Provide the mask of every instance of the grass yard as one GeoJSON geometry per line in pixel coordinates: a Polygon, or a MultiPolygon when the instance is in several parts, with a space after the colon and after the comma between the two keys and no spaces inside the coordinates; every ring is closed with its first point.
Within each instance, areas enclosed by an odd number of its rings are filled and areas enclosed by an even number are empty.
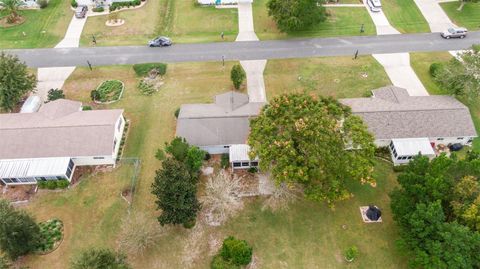
{"type": "Polygon", "coordinates": [[[226,40],[231,41],[235,39],[238,32],[238,17],[236,9],[216,9],[213,7],[203,7],[195,5],[193,1],[157,0],[149,0],[144,7],[138,9],[121,11],[118,14],[119,18],[124,19],[126,24],[118,27],[109,27],[104,24],[109,16],[99,16],[89,18],[82,34],[81,43],[82,46],[91,46],[92,35],[95,35],[98,46],[128,45],[145,45],[148,40],[158,35],[163,35],[171,37],[176,43],[221,41],[221,33],[223,30],[226,40]]]}
{"type": "MultiPolygon", "coordinates": [[[[416,73],[431,95],[432,94],[449,94],[444,90],[439,88],[429,73],[429,68],[432,63],[437,62],[444,63],[449,61],[453,57],[447,52],[434,52],[432,53],[411,53],[411,64],[416,73]]],[[[477,132],[480,133],[480,100],[474,100],[469,101],[462,98],[457,98],[462,102],[469,107],[477,132]]],[[[476,138],[473,143],[473,149],[480,151],[480,138],[476,138]]]]}
{"type": "Polygon", "coordinates": [[[338,98],[355,97],[359,97],[367,95],[370,90],[385,86],[392,84],[391,83],[382,66],[371,56],[362,56],[353,61],[352,57],[329,57],[302,59],[276,60],[268,61],[265,73],[265,81],[268,97],[288,92],[308,91],[321,95],[326,95],[338,98]],[[369,75],[366,77],[362,76],[365,74],[369,75]]]}
{"type": "MultiPolygon", "coordinates": [[[[210,244],[222,241],[227,235],[234,235],[251,243],[261,268],[405,268],[404,258],[394,246],[398,231],[392,221],[387,194],[396,185],[395,177],[388,164],[378,163],[375,176],[378,181],[377,188],[355,184],[348,185],[355,195],[352,199],[338,204],[336,210],[332,211],[325,206],[303,201],[293,204],[288,211],[274,213],[260,210],[263,202],[260,198],[247,201],[245,208],[238,216],[219,228],[200,226],[188,231],[178,227],[169,229],[156,246],[140,257],[129,259],[134,268],[208,268],[211,258],[215,251],[210,244]],[[383,224],[362,224],[358,206],[374,203],[384,210],[383,224]],[[357,245],[361,251],[357,262],[347,266],[342,257],[343,251],[352,245],[357,245]]],[[[63,87],[67,98],[78,100],[97,108],[125,108],[125,117],[131,121],[124,156],[135,156],[143,160],[134,198],[133,210],[142,211],[154,218],[158,215],[150,189],[156,169],[161,165],[154,157],[155,150],[173,137],[175,128],[174,110],[184,103],[211,102],[213,95],[231,90],[230,71],[233,62],[227,62],[225,68],[216,63],[169,64],[163,88],[151,96],[144,96],[136,89],[137,79],[131,66],[95,67],[93,72],[83,67],[77,68],[63,87]],[[124,96],[119,102],[108,105],[93,105],[90,99],[90,93],[98,84],[107,79],[121,79],[125,84],[124,96]]],[[[76,187],[65,192],[39,195],[27,208],[41,221],[57,217],[65,223],[65,238],[57,251],[45,256],[28,256],[23,263],[33,268],[68,268],[69,261],[80,250],[94,246],[115,248],[119,226],[127,211],[127,205],[120,196],[120,192],[128,183],[133,170],[131,166],[123,165],[112,173],[100,174],[84,180],[76,187]]],[[[362,57],[354,62],[358,72],[362,72],[364,64],[367,71],[375,70],[375,82],[337,84],[330,79],[322,81],[322,76],[312,76],[315,70],[323,71],[334,67],[343,80],[350,74],[344,74],[347,67],[353,63],[341,58],[325,58],[302,61],[292,60],[293,64],[278,62],[271,63],[267,68],[299,68],[304,75],[310,74],[312,79],[318,79],[321,87],[326,89],[315,92],[328,94],[330,90],[339,90],[338,96],[361,96],[367,89],[389,83],[383,72],[379,73],[377,63],[370,57],[362,57]],[[362,90],[346,91],[341,88],[353,86],[362,90]]],[[[269,81],[277,80],[278,85],[295,85],[295,78],[286,71],[275,77],[270,76],[267,70],[267,87],[273,87],[269,81]]]]}
{"type": "MultiPolygon", "coordinates": [[[[54,0],[50,0],[47,8],[39,10],[21,10],[19,13],[27,19],[23,24],[11,27],[4,28],[0,25],[0,49],[17,48],[29,48],[52,47],[56,45],[63,37],[70,21],[74,13],[70,9],[70,1],[54,0]]],[[[0,11],[0,17],[6,16],[6,11],[0,11]]]]}
{"type": "Polygon", "coordinates": [[[459,2],[448,2],[446,3],[442,3],[440,4],[451,20],[457,25],[465,27],[470,30],[476,30],[480,29],[480,2],[474,3],[466,3],[461,12],[457,10],[459,6],[459,2]]]}
{"type": "Polygon", "coordinates": [[[339,36],[360,35],[375,35],[376,31],[375,27],[368,13],[364,8],[358,7],[337,7],[327,8],[327,10],[330,15],[325,22],[320,23],[312,28],[311,30],[298,32],[289,34],[282,33],[278,30],[274,21],[268,15],[268,10],[266,6],[267,0],[255,0],[253,4],[254,22],[256,35],[262,40],[291,38],[300,37],[326,37],[339,36]],[[364,24],[365,30],[363,34],[360,33],[361,24],[364,24]]]}
{"type": "Polygon", "coordinates": [[[403,33],[408,33],[429,32],[430,30],[427,22],[423,16],[413,0],[382,0],[382,8],[390,23],[394,27],[399,31],[403,33]]]}

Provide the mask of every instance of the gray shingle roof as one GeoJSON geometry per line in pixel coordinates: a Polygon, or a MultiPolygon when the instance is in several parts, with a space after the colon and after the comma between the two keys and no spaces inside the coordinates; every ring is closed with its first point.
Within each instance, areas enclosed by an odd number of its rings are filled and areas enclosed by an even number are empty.
{"type": "Polygon", "coordinates": [[[251,118],[257,116],[264,103],[249,103],[248,95],[232,92],[216,95],[214,104],[182,104],[177,122],[176,135],[185,138],[191,144],[199,146],[238,144],[245,143],[249,133],[249,122],[251,118]]]}
{"type": "Polygon", "coordinates": [[[391,86],[378,89],[373,91],[373,97],[369,98],[357,98],[341,99],[340,102],[351,107],[353,113],[362,117],[368,128],[375,136],[378,139],[433,137],[454,137],[477,136],[477,134],[468,108],[456,99],[450,96],[435,95],[429,96],[409,96],[407,90],[397,87],[391,86]]]}
{"type": "Polygon", "coordinates": [[[116,123],[124,110],[102,110],[80,111],[81,103],[67,100],[56,100],[42,106],[38,113],[16,113],[0,114],[0,159],[34,158],[96,156],[109,155],[113,154],[113,142],[116,123]]]}

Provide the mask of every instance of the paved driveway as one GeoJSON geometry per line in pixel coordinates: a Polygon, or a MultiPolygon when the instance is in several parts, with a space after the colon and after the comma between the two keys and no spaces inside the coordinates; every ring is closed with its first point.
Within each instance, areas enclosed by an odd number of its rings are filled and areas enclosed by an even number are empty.
{"type": "Polygon", "coordinates": [[[450,19],[447,15],[443,10],[439,4],[446,1],[430,0],[414,0],[417,6],[427,21],[432,32],[442,32],[451,27],[455,27],[456,25],[452,23],[450,19]]]}

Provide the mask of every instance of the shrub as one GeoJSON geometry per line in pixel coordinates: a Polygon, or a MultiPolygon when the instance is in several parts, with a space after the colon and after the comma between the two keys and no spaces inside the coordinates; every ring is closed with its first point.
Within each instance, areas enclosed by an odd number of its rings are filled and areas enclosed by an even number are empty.
{"type": "Polygon", "coordinates": [[[41,9],[43,9],[47,7],[48,5],[48,1],[46,0],[37,0],[37,3],[41,9]]]}
{"type": "Polygon", "coordinates": [[[47,181],[46,182],[46,188],[52,190],[57,188],[57,185],[56,180],[49,180],[47,181]]]}
{"type": "Polygon", "coordinates": [[[238,269],[241,267],[224,260],[220,255],[215,255],[217,256],[214,256],[212,261],[211,264],[211,269],[238,269]]]}
{"type": "Polygon", "coordinates": [[[433,63],[430,65],[429,72],[432,77],[436,77],[436,76],[438,73],[443,67],[444,66],[440,63],[433,63]]]}
{"type": "Polygon", "coordinates": [[[174,113],[175,118],[179,119],[178,118],[180,112],[180,108],[177,108],[174,113]]]}
{"type": "Polygon", "coordinates": [[[137,86],[140,91],[143,95],[147,95],[147,96],[152,94],[156,91],[154,87],[151,83],[149,83],[142,79],[141,81],[140,79],[138,86],[137,86]]]}
{"type": "Polygon", "coordinates": [[[141,3],[141,1],[139,0],[135,0],[133,1],[119,2],[115,2],[110,5],[109,9],[110,11],[114,11],[123,7],[127,7],[140,5],[141,3]]]}
{"type": "Polygon", "coordinates": [[[118,253],[108,249],[90,249],[82,252],[76,259],[72,261],[70,268],[73,269],[79,269],[102,268],[128,269],[132,268],[128,263],[124,254],[118,253]]]}
{"type": "Polygon", "coordinates": [[[78,6],[78,2],[77,4],[76,0],[71,0],[71,5],[73,8],[77,8],[78,6]]]}
{"type": "Polygon", "coordinates": [[[221,159],[221,167],[225,169],[228,168],[229,164],[229,155],[227,154],[222,154],[221,159]]]}
{"type": "Polygon", "coordinates": [[[211,155],[207,152],[205,155],[205,156],[204,160],[207,161],[211,159],[211,155]]]}
{"type": "MultiPolygon", "coordinates": [[[[133,68],[137,76],[146,76],[151,70],[156,69],[161,76],[162,74],[162,76],[166,74],[167,66],[167,64],[161,63],[146,63],[144,64],[137,64],[133,65],[133,68]]],[[[118,3],[122,3],[120,2],[115,2],[118,3]]]]}
{"type": "Polygon", "coordinates": [[[91,10],[94,12],[104,12],[104,7],[96,7],[91,10]]]}
{"type": "Polygon", "coordinates": [[[349,248],[345,251],[345,256],[346,260],[350,262],[354,260],[358,255],[358,248],[355,246],[353,246],[349,248]]]}
{"type": "Polygon", "coordinates": [[[37,184],[37,186],[41,189],[48,189],[52,190],[57,189],[63,189],[67,188],[70,184],[70,183],[68,180],[64,179],[60,180],[55,180],[39,181],[37,184]]]}
{"type": "Polygon", "coordinates": [[[63,90],[57,88],[53,89],[53,88],[48,91],[48,93],[47,102],[65,98],[65,96],[63,90]]]}
{"type": "Polygon", "coordinates": [[[233,66],[231,70],[231,79],[235,88],[236,89],[238,90],[246,77],[246,76],[245,72],[240,64],[237,64],[233,66]]]}
{"type": "Polygon", "coordinates": [[[87,111],[92,110],[92,107],[90,106],[83,106],[82,109],[83,111],[87,111]]]}
{"type": "Polygon", "coordinates": [[[406,171],[406,170],[408,166],[409,165],[396,165],[398,166],[393,166],[393,171],[396,172],[402,172],[406,171]]]}
{"type": "Polygon", "coordinates": [[[252,255],[253,249],[248,244],[245,240],[241,240],[237,239],[232,236],[228,236],[224,241],[222,247],[220,251],[220,256],[226,261],[228,261],[235,265],[246,265],[250,263],[252,259],[252,255]]]}
{"type": "Polygon", "coordinates": [[[184,228],[189,229],[193,228],[195,225],[196,224],[196,220],[194,219],[192,220],[187,221],[182,224],[184,228]]]}
{"type": "MultiPolygon", "coordinates": [[[[163,230],[159,226],[157,222],[151,216],[141,212],[139,212],[126,216],[122,223],[120,235],[118,244],[121,250],[126,252],[126,253],[135,255],[142,254],[149,248],[155,245],[162,234],[163,230]]],[[[127,188],[130,190],[130,187],[127,188]]]]}
{"type": "Polygon", "coordinates": [[[256,167],[251,167],[246,170],[250,173],[257,173],[258,172],[258,168],[256,167]]]}
{"type": "Polygon", "coordinates": [[[57,184],[57,188],[63,189],[67,188],[70,184],[71,183],[67,180],[63,179],[64,180],[58,180],[56,186],[57,184]]]}

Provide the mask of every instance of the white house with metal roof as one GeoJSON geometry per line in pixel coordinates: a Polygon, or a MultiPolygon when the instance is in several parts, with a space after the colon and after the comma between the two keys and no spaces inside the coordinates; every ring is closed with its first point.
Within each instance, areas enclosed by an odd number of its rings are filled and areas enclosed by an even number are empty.
{"type": "Polygon", "coordinates": [[[230,145],[229,150],[229,160],[233,169],[240,169],[257,168],[259,165],[259,159],[257,158],[251,159],[249,155],[250,151],[250,146],[246,144],[236,144],[234,145],[230,145]]]}
{"type": "Polygon", "coordinates": [[[469,109],[463,104],[453,97],[441,95],[423,96],[410,96],[406,89],[390,86],[371,91],[373,97],[365,98],[357,98],[339,99],[341,103],[350,107],[353,113],[361,117],[370,131],[375,137],[375,142],[378,147],[389,146],[393,154],[394,150],[401,157],[400,161],[392,155],[397,163],[405,163],[406,160],[410,160],[409,156],[416,155],[420,152],[425,155],[430,155],[439,144],[447,145],[457,143],[464,145],[470,145],[477,134],[469,109]]]}
{"type": "Polygon", "coordinates": [[[71,179],[76,166],[89,165],[115,165],[125,124],[122,110],[100,110],[82,111],[82,103],[74,101],[61,99],[42,105],[37,113],[18,113],[0,114],[0,181],[8,185],[33,184],[41,180],[71,179]]]}

